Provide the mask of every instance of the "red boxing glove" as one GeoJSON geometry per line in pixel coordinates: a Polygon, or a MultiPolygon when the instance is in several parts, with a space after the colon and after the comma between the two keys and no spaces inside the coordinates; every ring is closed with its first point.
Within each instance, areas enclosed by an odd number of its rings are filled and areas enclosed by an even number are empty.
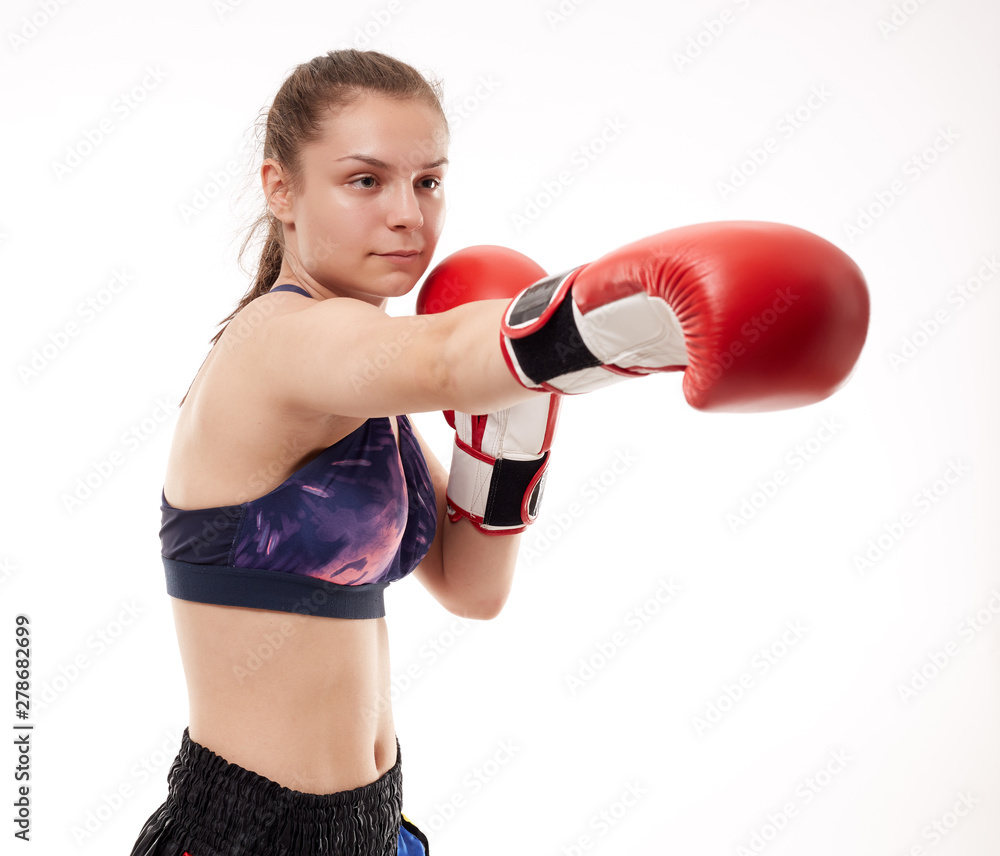
{"type": "Polygon", "coordinates": [[[753,412],[785,409],[815,403],[829,396],[848,379],[865,341],[869,317],[869,298],[865,280],[857,265],[833,244],[803,229],[770,222],[733,221],[700,224],[670,230],[632,243],[589,264],[537,282],[513,299],[502,324],[502,347],[511,371],[525,387],[564,393],[584,393],[627,378],[658,372],[684,370],[684,395],[691,406],[706,411],[753,412]]]}
{"type": "MultiPolygon", "coordinates": [[[[449,518],[453,521],[465,516],[480,530],[489,534],[512,534],[523,531],[537,517],[549,458],[549,450],[557,419],[560,396],[541,395],[503,410],[480,416],[445,410],[446,420],[456,431],[447,492],[449,518]]],[[[494,245],[465,248],[447,257],[429,273],[417,296],[417,314],[440,312],[477,300],[511,298],[544,275],[546,271],[523,254],[494,245]]]]}

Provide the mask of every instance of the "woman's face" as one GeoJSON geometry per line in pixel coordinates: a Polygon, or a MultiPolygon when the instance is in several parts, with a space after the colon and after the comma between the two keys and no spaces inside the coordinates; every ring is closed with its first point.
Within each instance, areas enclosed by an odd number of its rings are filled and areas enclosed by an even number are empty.
{"type": "Polygon", "coordinates": [[[442,184],[447,166],[447,129],[438,113],[421,102],[366,95],[332,113],[320,140],[304,148],[302,155],[303,183],[296,194],[287,189],[272,197],[272,210],[284,222],[286,269],[291,255],[295,278],[333,296],[350,296],[381,306],[386,298],[407,294],[426,271],[443,227],[445,204],[442,184]]]}

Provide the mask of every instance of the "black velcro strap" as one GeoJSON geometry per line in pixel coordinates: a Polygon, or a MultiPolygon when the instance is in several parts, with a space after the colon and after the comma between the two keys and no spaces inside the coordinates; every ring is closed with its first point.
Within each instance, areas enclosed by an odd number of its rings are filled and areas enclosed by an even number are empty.
{"type": "Polygon", "coordinates": [[[574,318],[570,289],[556,308],[553,314],[539,330],[525,337],[508,339],[508,345],[525,375],[536,384],[579,370],[602,365],[601,361],[587,348],[580,335],[574,318]]]}
{"type": "MultiPolygon", "coordinates": [[[[534,460],[497,459],[494,463],[489,494],[484,512],[483,523],[489,526],[521,526],[525,523],[521,515],[521,507],[524,502],[526,492],[535,476],[546,464],[549,455],[547,451],[541,458],[534,460]]],[[[529,503],[529,515],[532,520],[537,513],[544,475],[536,486],[529,503]]]]}

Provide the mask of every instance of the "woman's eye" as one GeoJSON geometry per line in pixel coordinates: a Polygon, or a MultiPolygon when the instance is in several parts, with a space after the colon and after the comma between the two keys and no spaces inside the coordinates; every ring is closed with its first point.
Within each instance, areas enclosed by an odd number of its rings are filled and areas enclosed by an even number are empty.
{"type": "Polygon", "coordinates": [[[426,178],[421,180],[421,183],[424,184],[427,189],[435,189],[440,186],[441,182],[440,179],[434,178],[426,178]]]}
{"type": "Polygon", "coordinates": [[[364,176],[357,179],[351,183],[368,182],[362,185],[362,186],[369,189],[375,186],[376,180],[374,176],[364,176]]]}

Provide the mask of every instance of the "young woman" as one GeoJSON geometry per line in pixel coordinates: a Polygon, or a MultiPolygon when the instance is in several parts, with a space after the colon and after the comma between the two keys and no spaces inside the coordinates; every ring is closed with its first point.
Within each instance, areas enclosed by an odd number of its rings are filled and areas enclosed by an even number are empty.
{"type": "Polygon", "coordinates": [[[537,511],[559,393],[584,393],[627,378],[683,369],[688,403],[707,410],[767,410],[813,403],[832,393],[849,376],[867,333],[868,294],[857,266],[834,246],[803,230],[771,223],[735,222],[683,227],[646,238],[553,278],[522,256],[493,248],[477,248],[439,264],[421,289],[417,317],[392,318],[383,311],[388,298],[408,294],[427,269],[443,227],[448,131],[438,93],[414,68],[379,53],[345,50],[299,65],[281,87],[268,114],[261,174],[269,233],[253,286],[229,318],[182,402],[162,493],[162,552],[190,699],[190,722],[169,775],[169,797],[141,831],[132,855],[186,856],[427,853],[427,840],[402,814],[401,756],[390,709],[390,671],[382,595],[385,586],[411,572],[451,613],[472,618],[493,618],[509,597],[520,533],[537,511]],[[436,460],[405,413],[448,410],[457,432],[450,473],[436,460]],[[264,642],[275,652],[267,660],[247,657],[264,642]]]}
{"type": "Polygon", "coordinates": [[[437,92],[414,68],[380,53],[335,51],[297,67],[281,87],[268,114],[261,177],[267,203],[268,236],[253,286],[229,318],[181,404],[163,489],[163,552],[190,702],[190,723],[170,775],[170,796],[144,827],[133,854],[382,854],[419,851],[420,832],[401,816],[400,755],[391,712],[389,649],[381,595],[385,585],[411,571],[450,612],[470,618],[493,618],[509,594],[519,537],[489,537],[464,519],[445,526],[447,473],[404,413],[452,408],[480,414],[540,395],[517,382],[506,366],[496,336],[507,300],[492,300],[426,318],[390,318],[383,309],[388,298],[408,294],[428,267],[444,223],[448,127],[437,92]],[[259,664],[247,657],[266,640],[281,640],[274,656],[259,664]],[[386,348],[395,345],[403,357],[386,362],[386,348]]]}

